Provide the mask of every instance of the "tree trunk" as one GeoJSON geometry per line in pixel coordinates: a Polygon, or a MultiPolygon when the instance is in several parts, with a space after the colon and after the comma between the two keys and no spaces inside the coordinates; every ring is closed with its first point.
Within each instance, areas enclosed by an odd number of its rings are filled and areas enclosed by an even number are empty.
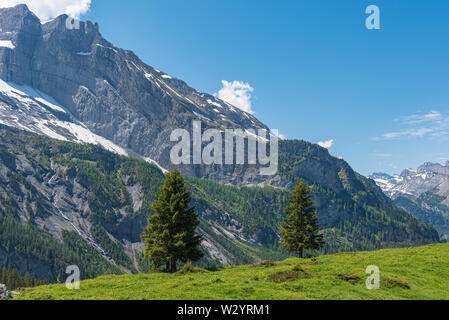
{"type": "Polygon", "coordinates": [[[301,246],[299,249],[299,258],[303,258],[303,249],[305,249],[301,246]]]}
{"type": "Polygon", "coordinates": [[[175,273],[177,270],[177,266],[176,261],[172,261],[171,264],[171,273],[175,273]]]}
{"type": "Polygon", "coordinates": [[[165,268],[167,273],[170,272],[170,262],[166,262],[166,268],[165,268]]]}

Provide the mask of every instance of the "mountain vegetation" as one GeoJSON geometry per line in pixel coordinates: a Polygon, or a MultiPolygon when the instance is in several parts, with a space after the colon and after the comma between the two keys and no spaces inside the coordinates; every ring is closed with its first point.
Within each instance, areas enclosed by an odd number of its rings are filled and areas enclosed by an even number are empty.
{"type": "Polygon", "coordinates": [[[314,205],[313,196],[309,187],[302,181],[299,179],[294,189],[291,193],[288,205],[285,210],[286,217],[281,223],[281,227],[280,234],[282,238],[280,244],[289,252],[294,252],[298,254],[299,258],[303,258],[304,250],[317,250],[323,247],[324,243],[323,238],[323,234],[320,233],[320,228],[318,224],[317,211],[314,205]]]}
{"type": "MultiPolygon", "coordinates": [[[[24,275],[27,271],[34,277],[51,281],[64,281],[66,266],[75,264],[79,266],[84,279],[106,274],[137,273],[148,269],[148,264],[142,259],[143,243],[140,237],[149,217],[153,212],[151,206],[156,199],[155,195],[163,184],[165,177],[161,170],[148,162],[111,153],[99,146],[60,141],[3,126],[0,131],[0,259],[6,267],[9,263],[24,275]]],[[[203,236],[201,249],[205,255],[196,265],[206,267],[251,263],[261,259],[279,260],[289,256],[279,245],[279,228],[290,192],[288,188],[269,186],[253,186],[239,187],[219,184],[210,180],[186,177],[186,190],[192,194],[191,204],[201,217],[197,232],[203,236]]],[[[432,227],[422,224],[405,212],[397,209],[390,203],[381,204],[362,192],[355,198],[344,192],[339,193],[312,183],[311,188],[318,210],[318,221],[323,231],[326,245],[316,254],[426,244],[438,241],[438,236],[432,227]],[[323,207],[340,208],[330,217],[323,207]]]]}
{"type": "Polygon", "coordinates": [[[167,174],[164,183],[160,189],[160,193],[156,194],[157,200],[152,204],[154,214],[148,217],[148,225],[145,229],[142,237],[145,241],[145,257],[150,260],[155,269],[165,265],[165,272],[177,272],[177,262],[189,263],[198,261],[204,254],[198,248],[202,240],[202,236],[197,234],[197,228],[200,222],[198,216],[193,207],[189,207],[191,198],[190,193],[186,191],[184,180],[179,171],[176,170],[167,174]]]}
{"type": "Polygon", "coordinates": [[[0,284],[4,284],[10,290],[16,290],[20,288],[31,287],[42,285],[46,284],[46,281],[33,278],[28,271],[24,276],[20,275],[19,271],[8,266],[8,268],[4,267],[0,269],[0,284]]]}

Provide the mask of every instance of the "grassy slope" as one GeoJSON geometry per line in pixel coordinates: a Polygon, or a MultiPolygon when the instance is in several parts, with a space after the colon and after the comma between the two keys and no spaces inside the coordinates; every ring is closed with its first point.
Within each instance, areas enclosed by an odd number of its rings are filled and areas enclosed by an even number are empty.
{"type": "Polygon", "coordinates": [[[159,273],[117,276],[103,276],[96,279],[81,282],[81,290],[66,290],[65,285],[51,285],[29,289],[15,299],[224,299],[449,299],[449,243],[419,247],[383,250],[370,252],[344,253],[319,257],[315,259],[301,259],[291,258],[272,266],[245,266],[224,268],[216,271],[208,271],[183,275],[174,275],[159,273]],[[269,280],[269,275],[281,271],[292,270],[299,264],[309,276],[303,278],[277,283],[269,280]],[[368,265],[377,265],[381,272],[381,288],[377,290],[367,290],[365,284],[365,270],[368,265]],[[355,279],[352,284],[348,278],[355,279]]]}

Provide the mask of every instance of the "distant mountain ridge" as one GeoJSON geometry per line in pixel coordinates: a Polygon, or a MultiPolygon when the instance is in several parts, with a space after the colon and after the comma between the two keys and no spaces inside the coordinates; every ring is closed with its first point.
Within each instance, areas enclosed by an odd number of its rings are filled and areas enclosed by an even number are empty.
{"type": "MultiPolygon", "coordinates": [[[[449,161],[444,164],[440,164],[428,162],[420,166],[417,170],[408,169],[403,170],[401,174],[392,176],[384,173],[375,173],[370,176],[382,189],[388,196],[394,199],[400,196],[405,196],[413,198],[417,198],[424,193],[432,190],[438,188],[441,196],[447,195],[449,191],[449,161]]],[[[445,204],[449,205],[449,198],[445,199],[445,204]]]]}
{"type": "Polygon", "coordinates": [[[421,221],[427,223],[431,223],[435,225],[443,238],[449,240],[449,161],[444,164],[441,164],[428,162],[420,166],[417,170],[409,169],[405,169],[401,174],[392,176],[384,173],[375,173],[370,176],[395,203],[398,207],[402,208],[415,215],[421,221]]]}

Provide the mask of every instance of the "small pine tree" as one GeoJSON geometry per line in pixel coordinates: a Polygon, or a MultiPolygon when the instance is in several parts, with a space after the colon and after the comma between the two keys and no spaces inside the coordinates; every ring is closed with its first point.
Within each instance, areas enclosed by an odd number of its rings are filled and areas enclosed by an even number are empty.
{"type": "Polygon", "coordinates": [[[285,210],[286,217],[284,221],[281,222],[281,228],[280,235],[283,237],[279,244],[289,252],[296,252],[301,259],[303,257],[304,249],[313,249],[317,250],[323,247],[324,243],[323,236],[320,232],[317,217],[317,210],[316,210],[310,189],[302,180],[299,180],[296,185],[290,196],[289,203],[285,210]]]}
{"type": "Polygon", "coordinates": [[[160,193],[156,195],[157,199],[152,205],[155,214],[148,218],[148,225],[145,229],[142,238],[146,240],[145,247],[145,257],[151,261],[153,268],[157,269],[165,264],[165,268],[166,272],[177,272],[177,261],[187,262],[188,260],[195,261],[199,260],[203,254],[198,248],[202,240],[202,236],[196,235],[196,229],[199,224],[199,219],[194,209],[190,207],[190,195],[186,190],[184,180],[178,170],[167,174],[164,184],[160,189],[160,193]]]}

